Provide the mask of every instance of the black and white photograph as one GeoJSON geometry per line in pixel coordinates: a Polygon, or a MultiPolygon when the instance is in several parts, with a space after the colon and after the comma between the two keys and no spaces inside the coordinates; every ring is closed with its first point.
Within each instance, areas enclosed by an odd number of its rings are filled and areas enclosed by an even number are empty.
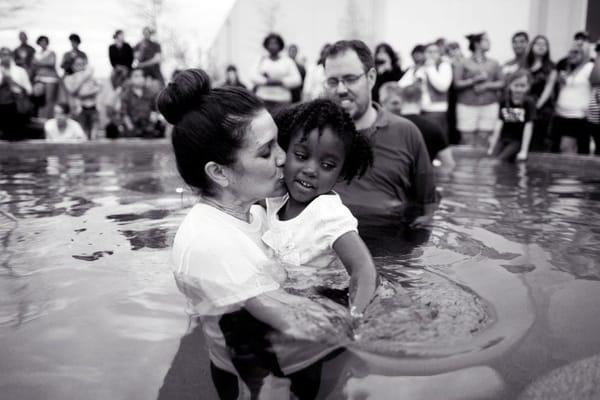
{"type": "Polygon", "coordinates": [[[600,0],[0,0],[0,400],[600,400],[600,0]]]}

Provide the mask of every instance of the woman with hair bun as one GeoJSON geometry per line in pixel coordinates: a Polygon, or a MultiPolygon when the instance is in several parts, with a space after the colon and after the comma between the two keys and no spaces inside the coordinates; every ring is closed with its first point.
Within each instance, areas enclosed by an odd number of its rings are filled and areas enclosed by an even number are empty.
{"type": "Polygon", "coordinates": [[[254,203],[265,198],[284,194],[283,168],[285,156],[277,141],[277,127],[264,105],[255,95],[240,87],[212,88],[207,74],[199,69],[189,69],[179,73],[157,97],[158,109],[173,126],[172,141],[177,167],[183,180],[198,193],[198,202],[187,214],[175,236],[172,253],[176,283],[200,318],[208,347],[213,380],[221,399],[235,399],[239,396],[238,375],[250,389],[251,398],[258,398],[266,375],[291,379],[291,391],[299,398],[314,398],[318,392],[322,358],[338,346],[331,342],[340,337],[322,306],[302,297],[287,294],[279,287],[285,277],[285,270],[269,258],[267,249],[261,240],[267,221],[265,210],[254,203]],[[286,335],[284,346],[271,345],[270,339],[277,333],[286,335]],[[304,340],[300,351],[295,344],[291,337],[304,340]]]}

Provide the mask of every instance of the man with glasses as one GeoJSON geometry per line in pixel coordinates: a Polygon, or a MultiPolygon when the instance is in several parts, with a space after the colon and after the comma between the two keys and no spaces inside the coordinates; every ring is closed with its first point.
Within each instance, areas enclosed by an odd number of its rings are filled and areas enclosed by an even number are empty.
{"type": "Polygon", "coordinates": [[[364,42],[356,40],[341,40],[332,45],[325,58],[325,91],[328,96],[339,104],[353,118],[357,131],[370,139],[374,155],[374,164],[362,178],[353,180],[350,184],[340,183],[334,187],[345,203],[357,217],[384,217],[386,221],[398,216],[413,227],[423,227],[429,224],[436,205],[436,199],[433,172],[424,142],[418,128],[408,120],[390,113],[373,101],[371,91],[376,81],[376,72],[372,54],[364,42]]]}

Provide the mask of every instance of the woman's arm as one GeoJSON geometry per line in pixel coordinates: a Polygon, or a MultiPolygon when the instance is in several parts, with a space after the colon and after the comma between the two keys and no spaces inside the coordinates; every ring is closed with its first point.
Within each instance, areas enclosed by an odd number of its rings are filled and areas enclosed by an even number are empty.
{"type": "Polygon", "coordinates": [[[523,133],[523,137],[520,151],[517,155],[517,160],[522,161],[527,159],[529,147],[532,136],[533,126],[533,122],[529,120],[525,125],[523,133]]]}
{"type": "Polygon", "coordinates": [[[283,86],[289,89],[293,89],[300,86],[302,83],[302,78],[298,69],[294,61],[288,58],[287,63],[289,64],[288,69],[288,74],[282,78],[281,82],[283,86]]]}
{"type": "Polygon", "coordinates": [[[498,119],[495,126],[492,136],[490,138],[489,145],[487,153],[488,155],[492,155],[495,148],[500,137],[501,132],[503,125],[503,121],[499,119],[498,119]]]}
{"type": "Polygon", "coordinates": [[[454,87],[459,90],[467,88],[472,86],[481,81],[474,77],[472,78],[464,78],[464,67],[461,63],[457,63],[454,68],[454,87]]]}
{"type": "Polygon", "coordinates": [[[542,93],[536,104],[536,108],[539,109],[543,107],[545,103],[549,100],[554,90],[557,78],[557,72],[554,68],[550,73],[546,82],[546,84],[542,93]]]}
{"type": "Polygon", "coordinates": [[[594,66],[591,72],[590,78],[590,82],[592,86],[595,86],[600,85],[600,52],[598,52],[595,59],[594,66]]]}
{"type": "Polygon", "coordinates": [[[352,231],[346,233],[337,239],[333,244],[333,248],[351,277],[349,293],[350,298],[351,312],[356,311],[357,315],[362,314],[370,302],[375,292],[377,284],[377,272],[370,253],[367,247],[359,236],[357,232],[352,231]]]}

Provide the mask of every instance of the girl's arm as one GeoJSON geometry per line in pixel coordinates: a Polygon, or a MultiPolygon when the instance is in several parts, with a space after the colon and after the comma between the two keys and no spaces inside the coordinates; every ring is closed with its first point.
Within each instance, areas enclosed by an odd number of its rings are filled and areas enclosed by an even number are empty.
{"type": "Polygon", "coordinates": [[[536,104],[536,108],[538,109],[542,108],[544,104],[548,101],[552,94],[556,83],[557,77],[557,70],[552,70],[549,75],[542,93],[536,104]]]}
{"type": "Polygon", "coordinates": [[[532,136],[533,126],[533,122],[529,120],[525,125],[523,133],[523,138],[520,151],[517,155],[517,160],[522,161],[526,160],[527,158],[530,143],[532,136]]]}
{"type": "Polygon", "coordinates": [[[499,119],[498,119],[495,126],[493,133],[490,139],[489,146],[487,154],[492,155],[495,148],[500,137],[501,132],[503,125],[503,121],[499,119]]]}
{"type": "Polygon", "coordinates": [[[333,244],[333,248],[351,277],[349,293],[350,298],[351,312],[356,312],[356,316],[362,314],[374,295],[377,284],[377,272],[370,253],[367,247],[359,236],[357,232],[353,231],[346,233],[337,239],[333,244]]]}

